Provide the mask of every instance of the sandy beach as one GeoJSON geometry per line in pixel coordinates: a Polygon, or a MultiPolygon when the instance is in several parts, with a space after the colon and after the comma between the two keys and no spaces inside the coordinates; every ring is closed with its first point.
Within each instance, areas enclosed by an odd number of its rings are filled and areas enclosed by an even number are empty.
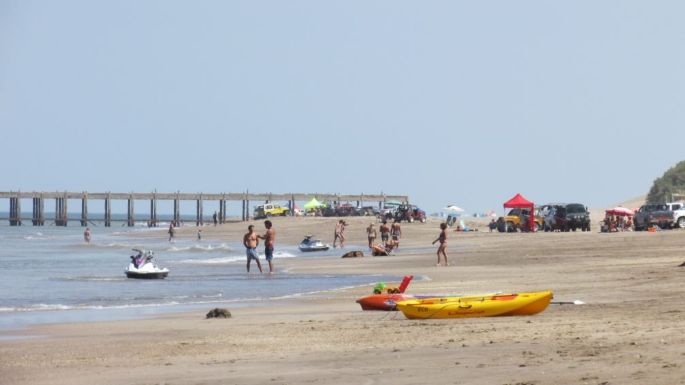
{"type": "MultiPolygon", "coordinates": [[[[450,232],[448,242],[451,267],[436,267],[435,247],[430,244],[438,235],[438,222],[404,224],[401,246],[412,253],[385,257],[370,257],[347,259],[329,257],[276,259],[277,269],[294,272],[319,273],[374,273],[401,276],[408,274],[416,276],[408,291],[415,294],[459,294],[553,290],[556,301],[584,301],[584,305],[554,304],[536,316],[439,320],[407,320],[400,312],[362,312],[355,299],[370,293],[372,286],[315,293],[307,296],[231,308],[232,319],[204,319],[209,309],[142,320],[41,325],[20,332],[29,338],[0,341],[0,383],[8,384],[486,384],[685,384],[685,353],[683,277],[685,270],[685,237],[684,231],[598,233],[595,217],[593,232],[514,234],[488,233],[484,226],[477,232],[450,232]]],[[[277,242],[298,243],[304,233],[315,233],[331,243],[335,218],[274,218],[277,242]]],[[[240,239],[248,223],[233,223],[203,228],[205,239],[240,239]]],[[[349,218],[347,233],[350,244],[364,245],[368,218],[349,218]]],[[[195,227],[180,228],[178,237],[193,237],[195,227]]]]}

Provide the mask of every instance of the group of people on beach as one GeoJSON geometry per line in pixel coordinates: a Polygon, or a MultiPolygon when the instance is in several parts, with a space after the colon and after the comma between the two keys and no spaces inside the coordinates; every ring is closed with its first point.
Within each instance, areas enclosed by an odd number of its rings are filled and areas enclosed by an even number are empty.
{"type": "MultiPolygon", "coordinates": [[[[262,235],[256,233],[253,225],[248,225],[248,231],[243,238],[243,244],[246,249],[247,262],[246,267],[248,273],[250,272],[251,262],[255,261],[260,272],[264,272],[258,257],[257,248],[260,240],[264,240],[264,254],[269,267],[269,274],[273,274],[273,257],[276,235],[273,225],[269,219],[263,222],[267,231],[262,235]]],[[[402,233],[399,221],[395,221],[392,225],[388,225],[385,219],[377,232],[374,222],[370,224],[366,229],[368,241],[368,246],[374,256],[388,255],[399,247],[400,240],[402,233]],[[380,231],[381,243],[374,243],[380,231]]],[[[431,244],[440,243],[437,252],[437,266],[448,266],[447,253],[447,223],[440,223],[441,233],[431,244]]],[[[339,240],[340,248],[344,247],[345,238],[344,234],[347,224],[344,220],[339,220],[335,227],[333,248],[339,240]]],[[[171,243],[175,236],[175,229],[173,221],[168,228],[169,240],[171,243]]],[[[83,235],[85,243],[90,243],[91,237],[91,229],[87,227],[83,235]]],[[[201,240],[201,230],[198,230],[198,240],[201,240]]]]}
{"type": "Polygon", "coordinates": [[[604,227],[608,232],[631,231],[633,230],[633,221],[631,216],[623,216],[606,214],[604,221],[604,227]]]}
{"type": "MultiPolygon", "coordinates": [[[[266,230],[265,235],[260,235],[255,232],[253,224],[248,226],[248,231],[243,238],[243,243],[246,249],[247,262],[246,269],[249,274],[252,259],[255,261],[261,273],[263,271],[258,257],[257,248],[260,239],[265,240],[265,244],[264,253],[269,265],[269,274],[273,273],[273,264],[272,264],[275,239],[275,232],[271,220],[266,220],[264,223],[266,230]]],[[[398,248],[401,235],[401,229],[399,221],[395,221],[391,226],[388,226],[387,221],[383,221],[380,229],[381,239],[382,243],[375,244],[377,233],[373,222],[366,229],[369,245],[373,256],[389,255],[394,250],[398,248]]],[[[449,266],[447,254],[447,227],[446,223],[441,223],[440,226],[441,231],[438,237],[431,244],[440,243],[437,251],[437,262],[436,266],[449,266]]],[[[344,247],[344,232],[347,225],[344,220],[339,220],[336,224],[334,235],[334,248],[337,241],[340,241],[340,248],[344,247]]]]}
{"type": "Polygon", "coordinates": [[[371,223],[366,229],[368,242],[368,246],[372,251],[372,255],[376,256],[383,255],[388,255],[395,249],[399,248],[400,239],[402,234],[401,226],[399,221],[395,220],[393,224],[389,226],[386,219],[383,221],[377,233],[374,223],[371,223]],[[377,244],[375,242],[379,231],[381,236],[381,243],[377,244]]]}
{"type": "Polygon", "coordinates": [[[261,264],[258,257],[257,248],[260,239],[264,240],[264,254],[269,266],[269,274],[273,274],[273,262],[272,264],[275,241],[275,231],[272,222],[269,220],[265,220],[264,225],[267,231],[262,235],[260,235],[255,232],[253,224],[248,226],[248,231],[243,238],[243,244],[246,249],[247,263],[246,268],[248,273],[250,272],[251,260],[255,261],[261,274],[263,272],[261,264]]]}

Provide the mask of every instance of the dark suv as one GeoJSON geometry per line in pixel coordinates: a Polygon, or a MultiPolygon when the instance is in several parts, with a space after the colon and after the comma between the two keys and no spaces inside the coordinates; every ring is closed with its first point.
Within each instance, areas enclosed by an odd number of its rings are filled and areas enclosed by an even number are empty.
{"type": "Polygon", "coordinates": [[[545,223],[545,231],[552,231],[556,230],[565,231],[575,231],[580,228],[583,231],[591,231],[590,220],[590,213],[584,205],[576,203],[571,204],[552,204],[544,206],[540,211],[544,213],[545,223]]]}

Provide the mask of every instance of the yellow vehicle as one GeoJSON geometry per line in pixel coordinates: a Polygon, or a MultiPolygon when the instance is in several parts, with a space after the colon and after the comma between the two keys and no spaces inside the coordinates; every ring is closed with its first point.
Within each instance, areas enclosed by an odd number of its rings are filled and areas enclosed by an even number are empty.
{"type": "MultiPolygon", "coordinates": [[[[527,231],[527,228],[523,228],[521,225],[521,218],[523,217],[527,221],[530,216],[530,210],[525,208],[512,208],[509,212],[504,218],[505,223],[507,228],[522,229],[522,231],[527,231]]],[[[535,215],[535,221],[538,232],[544,230],[544,218],[538,215],[537,209],[535,215]]]]}
{"type": "Polygon", "coordinates": [[[254,208],[254,212],[253,219],[260,219],[275,216],[286,216],[290,210],[277,204],[273,204],[269,203],[270,204],[259,205],[254,208]]]}

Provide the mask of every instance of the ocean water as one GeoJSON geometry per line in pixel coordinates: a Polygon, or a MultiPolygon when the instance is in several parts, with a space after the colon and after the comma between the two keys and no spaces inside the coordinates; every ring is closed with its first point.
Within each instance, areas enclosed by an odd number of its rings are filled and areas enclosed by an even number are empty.
{"type": "MultiPolygon", "coordinates": [[[[11,227],[5,224],[0,225],[0,332],[14,329],[37,323],[124,319],[132,319],[161,313],[194,309],[207,309],[221,305],[240,306],[246,303],[268,303],[273,300],[396,279],[392,277],[372,275],[297,274],[279,269],[279,261],[288,258],[316,258],[322,255],[339,255],[339,250],[314,255],[299,252],[296,245],[278,244],[274,259],[276,275],[260,274],[253,261],[250,275],[246,273],[244,249],[239,240],[216,241],[210,240],[178,239],[170,244],[165,228],[149,229],[143,224],[136,227],[91,227],[93,234],[90,245],[83,242],[83,229],[76,221],[68,227],[43,226],[35,227],[30,225],[11,227]],[[170,268],[169,276],[163,280],[139,280],[126,278],[124,271],[133,253],[132,248],[150,249],[154,251],[157,266],[170,268]],[[151,231],[160,236],[140,238],[136,233],[151,231]]],[[[260,253],[263,268],[268,271],[266,262],[260,253]]]]}

